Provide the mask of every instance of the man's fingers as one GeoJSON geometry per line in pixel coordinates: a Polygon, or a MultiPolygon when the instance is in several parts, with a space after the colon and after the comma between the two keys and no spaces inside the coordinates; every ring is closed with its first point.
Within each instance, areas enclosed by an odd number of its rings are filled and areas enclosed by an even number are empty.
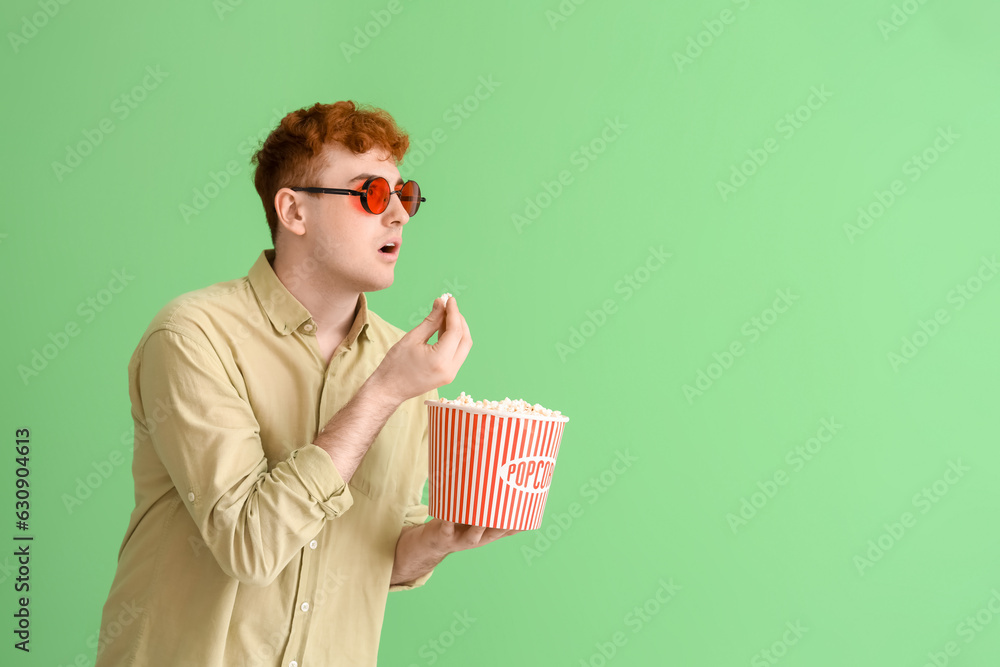
{"type": "Polygon", "coordinates": [[[477,546],[482,540],[484,534],[488,529],[484,527],[474,526],[469,526],[463,537],[473,546],[477,546]]]}
{"type": "Polygon", "coordinates": [[[465,330],[462,324],[464,319],[458,309],[456,299],[453,297],[448,300],[445,309],[445,321],[438,337],[438,343],[439,347],[446,358],[453,358],[460,343],[465,330]]]}
{"type": "Polygon", "coordinates": [[[439,299],[435,299],[431,313],[409,333],[424,343],[427,343],[434,333],[440,330],[444,321],[444,309],[441,308],[439,299]]]}
{"type": "Polygon", "coordinates": [[[454,540],[456,532],[457,526],[455,523],[438,519],[434,521],[440,521],[440,533],[446,540],[450,541],[454,540]]]}
{"type": "Polygon", "coordinates": [[[485,527],[434,519],[435,522],[441,522],[441,535],[447,543],[453,546],[447,548],[449,553],[471,549],[491,543],[503,537],[524,531],[517,529],[504,529],[485,527]]]}
{"type": "Polygon", "coordinates": [[[463,335],[457,346],[454,359],[458,361],[459,365],[463,364],[471,349],[472,343],[471,333],[467,322],[464,316],[459,315],[463,329],[463,335]]]}

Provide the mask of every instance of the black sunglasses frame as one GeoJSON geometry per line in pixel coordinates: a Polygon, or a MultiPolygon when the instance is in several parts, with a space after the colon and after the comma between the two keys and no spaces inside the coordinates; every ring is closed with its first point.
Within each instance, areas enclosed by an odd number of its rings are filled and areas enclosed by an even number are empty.
{"type": "MultiPolygon", "coordinates": [[[[377,212],[372,210],[368,203],[367,190],[375,180],[381,180],[386,182],[386,186],[390,187],[385,179],[381,177],[370,177],[363,183],[362,190],[310,187],[290,187],[291,190],[311,193],[359,196],[363,207],[368,213],[375,215],[381,214],[385,209],[377,212]]],[[[413,180],[404,182],[400,190],[390,190],[387,199],[386,209],[388,206],[388,200],[394,193],[400,198],[401,202],[416,201],[417,203],[413,213],[407,213],[410,217],[414,216],[419,210],[420,203],[425,202],[426,198],[421,196],[417,197],[403,197],[402,188],[412,182],[419,190],[419,185],[413,180]]]]}

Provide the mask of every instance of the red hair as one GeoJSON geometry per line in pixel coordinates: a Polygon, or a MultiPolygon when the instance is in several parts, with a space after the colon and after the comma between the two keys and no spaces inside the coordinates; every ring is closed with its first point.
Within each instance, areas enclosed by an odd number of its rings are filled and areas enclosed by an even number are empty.
{"type": "Polygon", "coordinates": [[[357,107],[353,101],[342,101],[332,104],[316,104],[287,114],[250,159],[255,166],[254,184],[263,204],[273,243],[277,237],[278,219],[274,204],[275,195],[280,188],[295,186],[315,186],[320,173],[326,165],[319,156],[327,144],[337,142],[356,154],[362,154],[374,148],[381,149],[392,156],[399,165],[409,146],[409,138],[386,111],[372,107],[357,107]]]}

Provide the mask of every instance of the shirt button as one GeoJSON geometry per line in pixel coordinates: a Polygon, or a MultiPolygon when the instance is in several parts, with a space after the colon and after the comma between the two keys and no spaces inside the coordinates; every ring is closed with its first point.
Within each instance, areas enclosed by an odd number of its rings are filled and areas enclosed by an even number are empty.
{"type": "Polygon", "coordinates": [[[290,662],[288,667],[298,667],[298,665],[297,661],[294,661],[294,660],[290,662]]]}
{"type": "Polygon", "coordinates": [[[301,610],[306,613],[309,609],[309,603],[307,602],[303,602],[301,606],[301,610]]]}
{"type": "Polygon", "coordinates": [[[195,495],[193,492],[189,492],[188,496],[187,497],[189,501],[193,502],[195,499],[195,495]]]}
{"type": "Polygon", "coordinates": [[[315,328],[313,324],[308,323],[303,326],[303,330],[306,332],[312,332],[315,328]]]}
{"type": "Polygon", "coordinates": [[[318,545],[317,541],[316,540],[312,540],[309,544],[310,549],[316,549],[318,545]]]}

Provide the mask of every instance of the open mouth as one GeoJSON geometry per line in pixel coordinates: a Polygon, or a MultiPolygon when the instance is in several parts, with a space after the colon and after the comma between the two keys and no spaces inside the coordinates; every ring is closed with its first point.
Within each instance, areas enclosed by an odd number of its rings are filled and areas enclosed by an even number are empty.
{"type": "Polygon", "coordinates": [[[380,253],[387,254],[394,254],[398,252],[401,244],[397,241],[390,241],[383,245],[379,250],[380,253]]]}

